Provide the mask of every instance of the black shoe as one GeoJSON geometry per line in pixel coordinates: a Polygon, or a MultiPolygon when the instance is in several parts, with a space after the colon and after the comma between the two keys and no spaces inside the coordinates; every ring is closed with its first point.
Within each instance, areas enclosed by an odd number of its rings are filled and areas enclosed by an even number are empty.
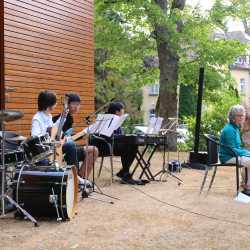
{"type": "Polygon", "coordinates": [[[150,181],[145,179],[140,179],[140,180],[143,184],[147,184],[151,182],[150,181]]]}
{"type": "Polygon", "coordinates": [[[123,173],[122,179],[127,180],[133,179],[132,178],[132,177],[130,173],[128,172],[124,172],[126,173],[123,173]]]}
{"type": "Polygon", "coordinates": [[[145,183],[141,180],[135,180],[131,178],[126,179],[128,178],[122,178],[121,181],[122,184],[137,185],[145,185],[145,183]]]}
{"type": "Polygon", "coordinates": [[[116,175],[117,177],[122,178],[124,177],[124,172],[122,168],[116,175]]]}
{"type": "Polygon", "coordinates": [[[136,183],[136,181],[131,178],[130,179],[124,178],[121,179],[121,184],[126,184],[135,185],[136,183]]]}

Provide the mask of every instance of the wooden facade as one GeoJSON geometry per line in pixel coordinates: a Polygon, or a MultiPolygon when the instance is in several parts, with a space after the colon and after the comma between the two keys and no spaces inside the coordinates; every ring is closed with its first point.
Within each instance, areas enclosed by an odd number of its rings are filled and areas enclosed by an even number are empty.
{"type": "Polygon", "coordinates": [[[4,4],[3,0],[0,0],[0,109],[4,109],[5,104],[4,81],[4,4]]]}
{"type": "Polygon", "coordinates": [[[93,0],[4,0],[4,6],[4,83],[6,88],[14,88],[15,92],[9,93],[5,103],[5,108],[19,110],[24,113],[24,117],[20,120],[9,124],[8,129],[20,131],[23,135],[28,135],[30,131],[31,119],[37,109],[37,97],[39,92],[46,89],[54,91],[59,99],[55,113],[59,113],[62,108],[62,100],[66,92],[76,92],[80,94],[82,101],[80,114],[75,117],[75,122],[79,128],[85,126],[82,118],[94,110],[94,78],[93,65],[94,61],[93,34],[93,0]]]}

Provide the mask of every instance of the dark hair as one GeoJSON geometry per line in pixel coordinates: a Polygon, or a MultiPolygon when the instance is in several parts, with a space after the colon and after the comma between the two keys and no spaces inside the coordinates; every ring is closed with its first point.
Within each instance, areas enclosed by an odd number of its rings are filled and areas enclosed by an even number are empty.
{"type": "Polygon", "coordinates": [[[66,95],[68,98],[68,104],[70,104],[72,102],[79,102],[80,104],[81,99],[80,101],[80,96],[78,94],[74,93],[69,93],[66,95]]]}
{"type": "Polygon", "coordinates": [[[49,107],[51,107],[55,105],[57,101],[56,95],[54,93],[47,90],[40,92],[38,96],[38,110],[40,111],[44,111],[49,107]]]}
{"type": "Polygon", "coordinates": [[[115,114],[115,113],[120,111],[121,110],[125,108],[124,104],[120,102],[111,102],[108,108],[108,109],[107,113],[111,114],[115,114]]]}

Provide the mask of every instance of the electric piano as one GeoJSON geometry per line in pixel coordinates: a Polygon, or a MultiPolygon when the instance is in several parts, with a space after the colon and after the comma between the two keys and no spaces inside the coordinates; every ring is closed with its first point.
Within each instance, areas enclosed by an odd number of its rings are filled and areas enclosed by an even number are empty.
{"type": "Polygon", "coordinates": [[[116,136],[117,143],[124,144],[134,144],[139,146],[152,145],[162,145],[166,144],[167,140],[166,141],[165,136],[159,135],[140,135],[132,134],[128,134],[126,135],[122,135],[117,138],[116,136]]]}

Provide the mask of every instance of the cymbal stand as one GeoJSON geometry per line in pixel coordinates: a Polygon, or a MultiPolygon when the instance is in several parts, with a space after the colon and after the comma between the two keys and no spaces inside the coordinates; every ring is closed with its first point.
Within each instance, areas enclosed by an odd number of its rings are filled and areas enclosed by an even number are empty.
{"type": "Polygon", "coordinates": [[[3,120],[0,124],[1,124],[2,130],[1,150],[2,165],[1,169],[2,175],[1,196],[0,195],[1,202],[1,206],[2,208],[1,213],[1,217],[3,217],[6,215],[5,212],[5,200],[7,200],[19,210],[21,211],[23,215],[29,219],[30,221],[34,223],[34,226],[38,226],[38,224],[36,220],[25,210],[16,202],[6,193],[6,176],[5,157],[5,153],[4,155],[5,147],[5,129],[4,122],[3,120]]]}
{"type": "Polygon", "coordinates": [[[56,149],[57,145],[60,145],[60,141],[52,141],[51,144],[52,145],[53,157],[52,165],[58,172],[59,168],[59,165],[56,159],[56,152],[57,154],[56,149]]]}

